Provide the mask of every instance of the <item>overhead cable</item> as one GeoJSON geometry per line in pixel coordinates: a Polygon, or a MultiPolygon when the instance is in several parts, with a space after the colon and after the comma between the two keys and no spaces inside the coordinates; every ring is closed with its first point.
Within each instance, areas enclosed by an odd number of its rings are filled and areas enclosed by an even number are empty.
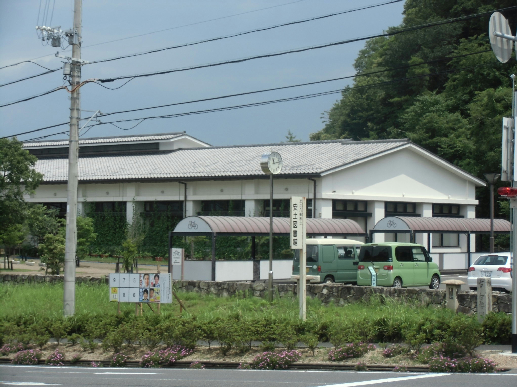
{"type": "MultiPolygon", "coordinates": [[[[109,78],[99,79],[98,81],[102,83],[131,78],[136,78],[147,77],[191,70],[245,62],[257,59],[273,57],[319,49],[356,42],[375,38],[392,36],[407,32],[463,21],[491,14],[491,12],[469,15],[451,19],[400,29],[385,33],[350,39],[313,46],[289,50],[280,52],[264,54],[243,58],[187,67],[133,75],[128,75],[109,78]]],[[[498,10],[517,9],[517,5],[498,10]]]]}
{"type": "Polygon", "coordinates": [[[266,31],[278,28],[314,21],[363,10],[369,9],[400,2],[405,0],[391,0],[391,1],[362,7],[348,10],[319,16],[306,19],[289,22],[275,25],[246,31],[237,33],[188,43],[156,49],[138,53],[131,54],[100,60],[88,62],[91,64],[101,63],[123,59],[155,53],[185,47],[232,38],[249,34],[266,31]]]}

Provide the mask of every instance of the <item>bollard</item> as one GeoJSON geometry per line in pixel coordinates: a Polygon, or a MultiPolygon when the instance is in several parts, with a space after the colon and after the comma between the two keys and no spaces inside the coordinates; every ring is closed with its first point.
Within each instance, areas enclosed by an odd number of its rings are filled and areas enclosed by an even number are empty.
{"type": "Polygon", "coordinates": [[[487,277],[479,277],[477,280],[477,311],[478,320],[481,324],[488,313],[492,312],[492,293],[491,278],[487,277]]]}
{"type": "Polygon", "coordinates": [[[442,283],[446,285],[446,299],[447,303],[446,304],[447,308],[456,312],[459,305],[457,295],[462,285],[466,284],[462,281],[458,280],[447,280],[442,283]]]}

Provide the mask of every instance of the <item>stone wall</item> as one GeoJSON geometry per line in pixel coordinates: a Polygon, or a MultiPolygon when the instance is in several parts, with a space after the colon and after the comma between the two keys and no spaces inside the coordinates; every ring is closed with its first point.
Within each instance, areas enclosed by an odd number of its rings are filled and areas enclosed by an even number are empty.
{"type": "MultiPolygon", "coordinates": [[[[380,287],[358,286],[335,284],[307,284],[307,297],[320,299],[324,304],[335,303],[342,305],[367,300],[374,295],[381,296],[424,306],[432,305],[446,307],[445,290],[437,290],[410,288],[399,289],[387,287],[380,287]]],[[[173,281],[174,285],[178,290],[222,297],[234,296],[267,298],[267,281],[247,282],[182,281],[173,281]]],[[[0,274],[0,283],[56,283],[63,282],[63,276],[0,274]]],[[[476,313],[477,303],[477,292],[464,292],[458,294],[458,312],[469,314],[476,313]]],[[[511,313],[511,294],[493,292],[492,301],[494,312],[500,312],[511,313]]],[[[297,296],[297,284],[274,284],[274,293],[280,297],[297,296]]],[[[97,283],[108,284],[108,278],[82,277],[76,277],[76,283],[97,283]]]]}

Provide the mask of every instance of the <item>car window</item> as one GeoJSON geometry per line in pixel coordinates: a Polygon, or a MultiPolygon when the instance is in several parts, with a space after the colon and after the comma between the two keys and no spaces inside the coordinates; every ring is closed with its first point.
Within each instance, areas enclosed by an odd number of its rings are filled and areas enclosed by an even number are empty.
{"type": "Polygon", "coordinates": [[[359,261],[376,262],[391,262],[392,260],[391,250],[391,246],[361,246],[360,250],[359,261]]]}
{"type": "MultiPolygon", "coordinates": [[[[310,262],[317,263],[318,261],[318,246],[316,245],[306,245],[306,263],[310,262]]],[[[297,249],[295,251],[294,261],[299,263],[300,258],[300,254],[301,250],[297,249]]]]}
{"type": "Polygon", "coordinates": [[[508,257],[506,256],[492,255],[485,255],[481,256],[476,260],[474,264],[477,265],[505,265],[507,262],[508,257]]]}
{"type": "Polygon", "coordinates": [[[425,262],[426,260],[424,251],[422,247],[413,247],[412,249],[413,257],[413,261],[418,262],[425,262]]]}
{"type": "Polygon", "coordinates": [[[395,248],[395,253],[397,261],[402,262],[408,262],[413,261],[411,247],[409,246],[399,246],[395,248]]]}
{"type": "Polygon", "coordinates": [[[354,248],[353,246],[348,247],[346,246],[337,246],[338,256],[339,259],[355,259],[354,248]]]}

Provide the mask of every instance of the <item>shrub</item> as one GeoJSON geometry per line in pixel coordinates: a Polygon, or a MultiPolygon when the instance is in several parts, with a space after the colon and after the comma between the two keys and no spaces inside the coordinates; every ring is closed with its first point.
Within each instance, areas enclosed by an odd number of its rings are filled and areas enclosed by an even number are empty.
{"type": "Polygon", "coordinates": [[[128,356],[122,353],[115,353],[112,358],[110,362],[110,366],[113,367],[125,367],[129,358],[128,356]]]}
{"type": "Polygon", "coordinates": [[[156,351],[150,351],[145,354],[142,358],[140,362],[140,366],[144,368],[152,368],[166,366],[170,366],[178,360],[190,355],[194,352],[192,349],[178,345],[164,350],[156,351]]]}
{"type": "Polygon", "coordinates": [[[361,343],[352,343],[346,345],[343,347],[329,351],[328,359],[331,361],[341,361],[350,358],[358,358],[364,356],[368,352],[375,349],[375,347],[373,344],[361,343]]]}
{"type": "Polygon", "coordinates": [[[407,367],[403,366],[395,366],[393,370],[395,372],[408,372],[407,367]]]}
{"type": "Polygon", "coordinates": [[[410,352],[410,348],[406,347],[402,345],[394,345],[384,349],[383,354],[384,357],[389,358],[404,354],[408,354],[410,352]]]}
{"type": "Polygon", "coordinates": [[[467,349],[461,345],[453,343],[435,343],[422,350],[417,356],[417,360],[423,363],[429,363],[430,360],[437,358],[448,358],[453,359],[466,357],[468,353],[467,349]]]}
{"type": "Polygon", "coordinates": [[[6,355],[17,352],[27,349],[27,347],[21,343],[17,343],[19,344],[7,344],[3,345],[0,349],[0,354],[5,356],[6,355]]]}
{"type": "Polygon", "coordinates": [[[192,363],[191,363],[189,367],[189,368],[198,369],[205,369],[205,368],[204,364],[200,363],[202,362],[196,361],[192,363]]]}
{"type": "Polygon", "coordinates": [[[255,369],[271,370],[278,369],[285,369],[291,364],[297,361],[301,358],[301,352],[294,350],[292,351],[283,351],[279,353],[271,352],[264,352],[258,355],[254,358],[250,364],[250,368],[255,369]]]}
{"type": "Polygon", "coordinates": [[[308,333],[301,337],[302,342],[310,349],[314,357],[315,355],[315,350],[319,344],[319,340],[317,335],[308,333]]]}
{"type": "Polygon", "coordinates": [[[468,357],[457,359],[452,359],[448,357],[438,357],[430,360],[429,365],[430,372],[451,372],[474,373],[491,373],[495,371],[496,364],[490,360],[486,359],[468,357]]]}
{"type": "Polygon", "coordinates": [[[73,354],[70,359],[70,363],[72,364],[76,364],[82,359],[82,355],[81,355],[77,353],[75,354],[73,354]]]}
{"type": "Polygon", "coordinates": [[[102,367],[102,363],[101,362],[97,362],[93,361],[90,364],[90,366],[95,368],[100,367],[102,367]]]}
{"type": "Polygon", "coordinates": [[[61,353],[57,348],[54,352],[49,355],[45,362],[47,365],[56,366],[64,366],[64,363],[65,357],[63,353],[61,353]]]}
{"type": "Polygon", "coordinates": [[[355,370],[360,371],[366,371],[367,369],[367,367],[366,363],[362,362],[358,362],[355,366],[355,370]]]}
{"type": "Polygon", "coordinates": [[[41,353],[39,350],[35,350],[29,349],[31,350],[25,350],[17,352],[12,361],[12,364],[33,365],[36,365],[41,357],[41,353]]]}
{"type": "Polygon", "coordinates": [[[484,340],[486,344],[511,344],[511,315],[501,312],[497,313],[489,313],[485,318],[482,324],[482,328],[483,332],[484,340]]]}

